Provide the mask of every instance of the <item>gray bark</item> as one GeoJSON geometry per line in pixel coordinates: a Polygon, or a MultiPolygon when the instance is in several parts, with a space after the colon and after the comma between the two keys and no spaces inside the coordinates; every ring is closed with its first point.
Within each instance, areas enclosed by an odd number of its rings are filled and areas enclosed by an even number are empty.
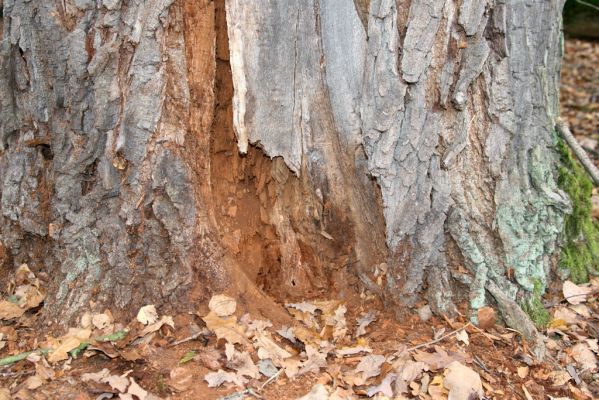
{"type": "MultiPolygon", "coordinates": [[[[569,200],[556,186],[555,122],[557,113],[562,1],[344,0],[226,1],[228,52],[214,3],[164,0],[38,2],[5,0],[0,65],[0,117],[3,241],[15,263],[41,263],[55,275],[55,307],[83,308],[90,299],[123,307],[149,300],[172,301],[195,286],[210,292],[232,280],[244,255],[230,255],[226,237],[234,226],[219,212],[221,188],[214,181],[223,139],[214,132],[230,130],[222,118],[232,118],[240,154],[227,154],[234,170],[229,184],[254,192],[260,200],[260,235],[275,243],[277,259],[280,265],[281,285],[296,286],[300,268],[313,276],[341,263],[391,304],[413,305],[423,293],[437,312],[452,314],[460,282],[467,282],[472,315],[490,300],[534,337],[529,321],[513,315],[518,301],[537,287],[544,291],[569,200]],[[231,105],[226,104],[226,79],[218,77],[229,61],[234,91],[231,105]],[[373,272],[385,261],[389,267],[383,288],[377,289],[373,272]],[[251,163],[256,185],[232,178],[251,163]],[[262,160],[261,152],[275,161],[262,160]]],[[[226,201],[251,209],[240,192],[226,201]]]]}

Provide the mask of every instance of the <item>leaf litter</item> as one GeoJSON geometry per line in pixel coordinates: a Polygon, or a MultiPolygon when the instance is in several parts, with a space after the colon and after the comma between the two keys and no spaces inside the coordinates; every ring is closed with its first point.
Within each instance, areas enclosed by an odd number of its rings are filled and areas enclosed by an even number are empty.
{"type": "MultiPolygon", "coordinates": [[[[548,348],[553,349],[553,361],[538,362],[528,355],[528,348],[519,335],[494,322],[487,330],[474,326],[461,317],[454,320],[432,317],[423,322],[416,312],[398,322],[391,316],[371,308],[347,312],[350,308],[340,300],[324,300],[287,304],[287,308],[296,322],[280,326],[248,314],[237,317],[238,309],[236,300],[220,294],[209,305],[209,313],[197,317],[161,315],[152,305],[142,307],[134,320],[126,324],[114,321],[111,311],[82,315],[79,326],[72,327],[62,336],[47,336],[43,339],[8,326],[0,327],[1,358],[14,379],[0,379],[0,385],[17,398],[25,393],[44,393],[65,381],[78,382],[80,397],[93,392],[124,399],[194,398],[192,393],[211,393],[208,398],[317,398],[335,399],[384,398],[410,399],[528,398],[592,399],[597,394],[597,358],[598,352],[596,323],[598,311],[597,299],[588,295],[599,285],[595,280],[591,285],[573,287],[568,283],[562,291],[560,303],[551,308],[553,319],[546,331],[548,348]],[[572,304],[565,294],[583,292],[585,300],[572,304]],[[175,321],[187,320],[188,331],[175,321]],[[206,328],[201,328],[190,321],[204,322],[206,328]],[[21,375],[19,371],[31,371],[21,375]]],[[[22,321],[30,311],[26,310],[16,321],[22,321]]],[[[23,274],[31,280],[31,275],[23,269],[23,274]]]]}

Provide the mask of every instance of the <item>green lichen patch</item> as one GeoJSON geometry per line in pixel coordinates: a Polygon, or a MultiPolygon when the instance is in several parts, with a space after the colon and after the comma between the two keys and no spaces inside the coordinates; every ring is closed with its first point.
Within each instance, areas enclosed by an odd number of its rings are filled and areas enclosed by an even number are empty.
{"type": "Polygon", "coordinates": [[[561,140],[557,143],[560,156],[560,162],[558,183],[559,187],[567,193],[572,201],[572,213],[565,218],[562,249],[560,259],[560,267],[564,270],[568,271],[569,279],[576,283],[588,282],[590,272],[597,273],[599,266],[599,224],[592,219],[591,212],[592,206],[591,202],[592,182],[578,161],[574,159],[568,147],[561,140]]]}

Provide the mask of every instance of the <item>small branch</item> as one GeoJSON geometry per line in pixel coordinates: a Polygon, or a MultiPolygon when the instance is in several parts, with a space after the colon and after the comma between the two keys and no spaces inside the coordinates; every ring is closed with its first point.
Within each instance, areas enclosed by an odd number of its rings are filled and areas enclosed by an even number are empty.
{"type": "Polygon", "coordinates": [[[278,371],[260,386],[260,390],[263,390],[265,386],[266,386],[271,382],[274,380],[283,372],[284,368],[282,366],[278,371]]]}
{"type": "Polygon", "coordinates": [[[205,333],[203,330],[192,335],[182,339],[176,341],[167,346],[169,347],[174,347],[179,345],[196,339],[205,333]]]}
{"type": "Polygon", "coordinates": [[[595,5],[582,0],[576,0],[577,2],[578,3],[587,6],[596,10],[597,11],[599,11],[599,7],[595,5]]]}
{"type": "Polygon", "coordinates": [[[427,347],[433,344],[435,344],[445,339],[446,338],[455,334],[471,325],[470,321],[467,324],[462,327],[455,330],[449,333],[444,335],[438,339],[409,348],[405,351],[409,352],[420,348],[427,347]]]}
{"type": "Polygon", "coordinates": [[[599,171],[583,149],[572,134],[566,123],[562,120],[558,119],[556,126],[557,130],[575,155],[591,177],[595,185],[599,187],[599,171]]]}

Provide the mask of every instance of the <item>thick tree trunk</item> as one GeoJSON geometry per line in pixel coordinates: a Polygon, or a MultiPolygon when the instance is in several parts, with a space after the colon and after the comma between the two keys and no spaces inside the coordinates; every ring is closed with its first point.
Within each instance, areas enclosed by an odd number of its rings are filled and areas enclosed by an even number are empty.
{"type": "Polygon", "coordinates": [[[250,300],[268,292],[276,298],[314,296],[333,289],[342,293],[359,278],[363,285],[381,294],[388,304],[413,306],[423,294],[437,313],[452,313],[466,286],[472,314],[490,301],[497,305],[509,323],[533,338],[537,333],[517,302],[546,287],[569,199],[556,186],[555,120],[557,113],[562,1],[345,0],[243,1],[224,1],[164,0],[42,1],[5,0],[0,68],[0,112],[2,199],[2,242],[8,251],[7,266],[25,262],[50,276],[49,315],[69,314],[89,305],[101,307],[112,302],[124,310],[150,302],[193,307],[196,300],[223,289],[245,293],[250,300]],[[385,278],[377,286],[375,272],[385,278]]]}

